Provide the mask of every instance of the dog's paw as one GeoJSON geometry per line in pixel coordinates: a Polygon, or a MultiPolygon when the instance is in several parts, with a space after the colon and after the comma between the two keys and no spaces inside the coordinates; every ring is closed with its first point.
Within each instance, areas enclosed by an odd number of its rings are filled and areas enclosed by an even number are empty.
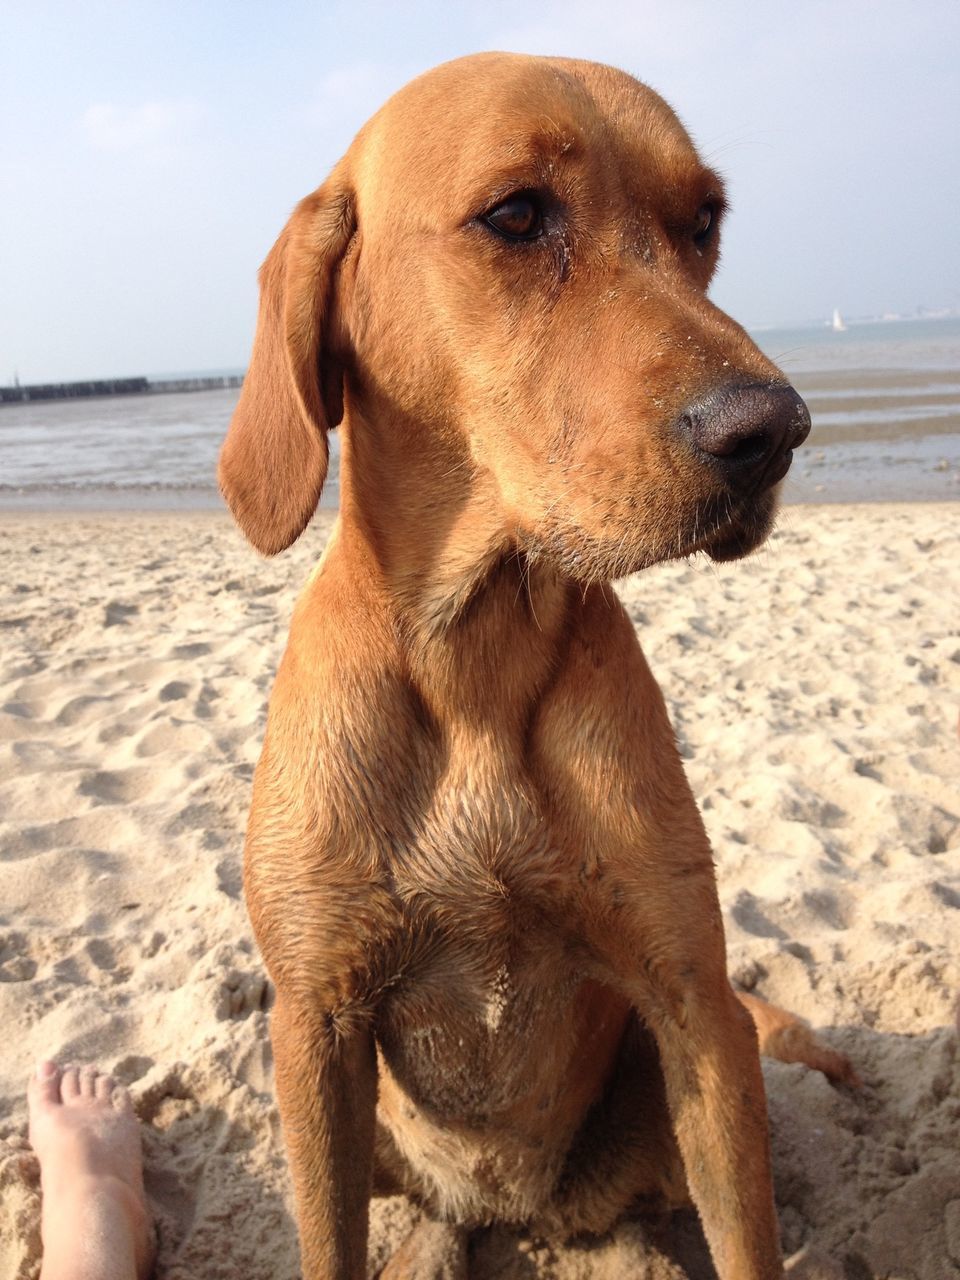
{"type": "Polygon", "coordinates": [[[380,1273],[380,1280],[467,1280],[467,1232],[463,1227],[423,1218],[392,1257],[380,1273]]]}

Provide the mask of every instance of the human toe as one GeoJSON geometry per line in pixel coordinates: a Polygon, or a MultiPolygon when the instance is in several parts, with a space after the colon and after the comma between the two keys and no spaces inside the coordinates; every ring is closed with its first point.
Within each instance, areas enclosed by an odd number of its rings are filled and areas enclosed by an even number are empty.
{"type": "Polygon", "coordinates": [[[96,1084],[100,1074],[96,1064],[85,1064],[79,1071],[79,1085],[80,1097],[85,1100],[94,1100],[96,1096],[96,1084]]]}
{"type": "Polygon", "coordinates": [[[61,1100],[65,1103],[71,1103],[81,1096],[80,1077],[80,1069],[73,1064],[69,1064],[62,1070],[60,1088],[61,1100]]]}
{"type": "Polygon", "coordinates": [[[115,1082],[112,1076],[107,1073],[97,1075],[94,1086],[95,1096],[97,1100],[104,1103],[108,1103],[112,1101],[112,1095],[115,1088],[115,1082]]]}
{"type": "Polygon", "coordinates": [[[39,1061],[28,1085],[28,1104],[31,1110],[59,1104],[61,1100],[61,1072],[57,1064],[51,1060],[44,1059],[39,1061]]]}

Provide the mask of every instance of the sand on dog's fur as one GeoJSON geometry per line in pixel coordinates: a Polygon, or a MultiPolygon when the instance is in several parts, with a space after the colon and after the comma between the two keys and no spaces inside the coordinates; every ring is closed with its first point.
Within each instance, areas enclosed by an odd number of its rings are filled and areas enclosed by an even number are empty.
{"type": "MultiPolygon", "coordinates": [[[[320,552],[328,525],[322,518],[289,554],[265,563],[246,547],[225,516],[15,516],[0,518],[3,659],[0,677],[0,1075],[0,1274],[19,1280],[37,1276],[39,1261],[37,1171],[24,1150],[26,1077],[35,1058],[50,1054],[101,1062],[131,1086],[144,1125],[148,1192],[159,1226],[161,1280],[284,1280],[297,1274],[295,1234],[280,1128],[272,1091],[267,1012],[270,998],[239,894],[242,833],[268,694],[297,589],[320,552]]],[[[836,1088],[803,1067],[766,1064],[778,1203],[786,1253],[806,1247],[809,1274],[937,1280],[960,1273],[960,1063],[952,1009],[960,984],[960,753],[960,524],[957,505],[789,508],[769,546],[746,562],[718,568],[700,560],[663,566],[626,582],[620,589],[668,700],[687,767],[715,846],[732,973],[744,985],[807,1016],[854,1059],[866,1083],[860,1093],[836,1088]]],[[[609,1239],[565,1245],[498,1228],[476,1236],[470,1275],[491,1280],[585,1280],[710,1274],[694,1220],[625,1223],[609,1239]]],[[[410,1225],[413,1211],[402,1201],[383,1201],[373,1209],[371,1276],[410,1225]]]]}

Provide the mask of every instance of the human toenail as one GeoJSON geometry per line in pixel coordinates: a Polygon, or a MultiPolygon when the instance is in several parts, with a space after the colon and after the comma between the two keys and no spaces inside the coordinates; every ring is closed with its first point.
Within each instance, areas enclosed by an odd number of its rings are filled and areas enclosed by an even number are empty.
{"type": "Polygon", "coordinates": [[[58,1069],[55,1062],[48,1060],[42,1060],[37,1064],[36,1071],[37,1079],[48,1079],[55,1075],[58,1069]]]}

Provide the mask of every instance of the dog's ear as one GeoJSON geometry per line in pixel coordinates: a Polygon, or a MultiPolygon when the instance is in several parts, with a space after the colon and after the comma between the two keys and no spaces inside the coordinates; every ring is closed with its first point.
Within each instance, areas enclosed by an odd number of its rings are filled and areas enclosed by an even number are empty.
{"type": "Polygon", "coordinates": [[[354,231],[353,203],[348,190],[336,175],[298,205],[261,269],[259,316],[251,361],[219,460],[219,487],[245,535],[262,554],[273,555],[291,545],[306,527],[317,506],[327,470],[328,458],[327,430],[338,423],[342,415],[342,374],[330,346],[329,325],[337,268],[354,231]]]}

